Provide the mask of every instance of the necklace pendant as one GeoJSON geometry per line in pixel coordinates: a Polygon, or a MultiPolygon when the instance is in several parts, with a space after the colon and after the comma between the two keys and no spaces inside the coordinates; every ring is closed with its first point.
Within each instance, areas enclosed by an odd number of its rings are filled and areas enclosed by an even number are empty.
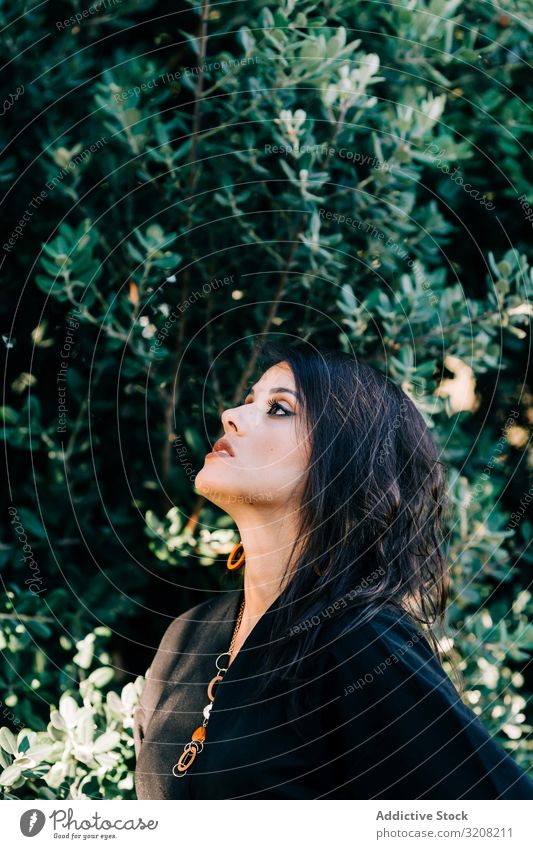
{"type": "Polygon", "coordinates": [[[198,751],[196,747],[192,746],[191,748],[184,750],[177,762],[173,768],[173,774],[176,775],[177,770],[178,776],[183,773],[191,766],[195,759],[198,751]]]}
{"type": "Polygon", "coordinates": [[[187,743],[181,755],[172,768],[172,774],[177,778],[183,777],[194,761],[198,753],[203,751],[206,734],[206,728],[213,705],[215,695],[213,691],[216,684],[223,680],[223,673],[227,672],[227,667],[223,667],[219,665],[220,659],[225,656],[231,657],[237,633],[238,632],[244,609],[244,599],[243,599],[235,628],[229,650],[220,654],[217,658],[215,663],[218,673],[209,683],[207,693],[209,700],[209,704],[205,706],[203,710],[204,722],[202,726],[198,726],[193,733],[191,741],[187,743]]]}
{"type": "Polygon", "coordinates": [[[215,685],[223,679],[223,675],[217,674],[210,682],[208,686],[207,694],[210,701],[212,702],[214,699],[213,689],[215,685]]]}
{"type": "Polygon", "coordinates": [[[201,743],[205,742],[206,736],[206,728],[203,726],[199,726],[194,732],[192,736],[192,741],[197,742],[201,742],[201,743]]]}

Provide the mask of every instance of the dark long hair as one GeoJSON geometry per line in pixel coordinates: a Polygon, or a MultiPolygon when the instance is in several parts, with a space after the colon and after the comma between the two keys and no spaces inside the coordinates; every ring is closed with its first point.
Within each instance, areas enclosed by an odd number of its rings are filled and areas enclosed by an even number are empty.
{"type": "Polygon", "coordinates": [[[311,455],[299,515],[300,528],[285,572],[284,587],[270,619],[271,640],[265,648],[262,690],[272,676],[294,679],[301,660],[314,654],[325,608],[342,598],[333,615],[342,617],[342,634],[372,617],[380,609],[391,606],[409,614],[425,636],[440,661],[439,646],[433,630],[443,623],[448,591],[448,576],[443,550],[444,512],[448,509],[445,468],[425,420],[409,396],[386,376],[347,352],[315,350],[310,343],[297,342],[288,344],[268,342],[259,353],[258,367],[262,372],[272,365],[285,361],[292,369],[297,391],[303,400],[303,415],[298,418],[302,436],[311,434],[311,455]]]}

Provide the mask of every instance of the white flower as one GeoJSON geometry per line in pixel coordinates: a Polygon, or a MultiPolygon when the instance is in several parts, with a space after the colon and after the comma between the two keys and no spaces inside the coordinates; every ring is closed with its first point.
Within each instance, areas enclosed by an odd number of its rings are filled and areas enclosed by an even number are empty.
{"type": "MultiPolygon", "coordinates": [[[[326,105],[331,106],[337,101],[341,104],[350,101],[354,103],[365,95],[365,89],[379,68],[380,60],[378,54],[366,54],[360,57],[358,67],[351,69],[348,63],[343,63],[339,69],[339,77],[336,83],[329,84],[323,94],[323,99],[326,105]]],[[[377,102],[375,98],[369,98],[361,105],[367,108],[373,106],[377,102]]]]}
{"type": "Polygon", "coordinates": [[[421,110],[432,122],[436,122],[441,116],[443,112],[446,100],[446,95],[440,95],[435,97],[430,93],[427,99],[422,101],[421,106],[421,110]]]}
{"type": "Polygon", "coordinates": [[[288,138],[290,146],[293,148],[295,153],[298,153],[300,144],[299,138],[302,128],[307,116],[305,111],[301,109],[297,109],[293,114],[292,110],[284,110],[280,110],[279,118],[274,119],[274,123],[279,124],[282,130],[288,138]]]}
{"type": "Polygon", "coordinates": [[[369,74],[369,76],[374,76],[379,69],[380,65],[380,57],[376,54],[367,54],[366,58],[367,62],[367,66],[369,74]]]}
{"type": "Polygon", "coordinates": [[[306,113],[303,109],[298,109],[294,114],[293,121],[293,125],[296,130],[299,130],[301,126],[302,126],[306,119],[306,113]]]}

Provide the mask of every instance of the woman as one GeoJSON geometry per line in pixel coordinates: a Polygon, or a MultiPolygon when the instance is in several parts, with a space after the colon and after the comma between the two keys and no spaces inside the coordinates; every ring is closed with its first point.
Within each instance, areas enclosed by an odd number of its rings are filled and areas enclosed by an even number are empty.
{"type": "Polygon", "coordinates": [[[166,631],[150,669],[135,723],[137,797],[172,799],[286,798],[425,799],[533,799],[533,783],[495,741],[463,701],[440,665],[433,627],[442,624],[448,586],[441,542],[446,479],[432,439],[421,415],[406,394],[381,374],[345,353],[319,353],[299,344],[278,348],[270,344],[263,352],[264,373],[238,406],[223,413],[224,437],[216,442],[195,480],[197,490],[233,517],[242,539],[227,562],[244,573],[243,589],[212,597],[178,617],[166,631]]]}

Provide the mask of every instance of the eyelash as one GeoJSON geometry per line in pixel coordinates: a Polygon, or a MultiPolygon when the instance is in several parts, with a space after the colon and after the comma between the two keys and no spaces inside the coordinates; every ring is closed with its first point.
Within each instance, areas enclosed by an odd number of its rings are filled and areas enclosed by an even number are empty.
{"type": "MultiPolygon", "coordinates": [[[[267,399],[267,406],[269,407],[269,411],[266,415],[272,415],[271,411],[275,408],[283,411],[284,416],[292,415],[292,413],[287,411],[286,408],[282,407],[276,400],[272,399],[267,399]]],[[[283,417],[282,415],[277,417],[283,417]]]]}
{"type": "MultiPolygon", "coordinates": [[[[274,399],[268,399],[266,403],[269,409],[266,415],[277,417],[290,416],[294,414],[285,408],[280,405],[279,402],[274,399]],[[277,416],[270,411],[274,410],[274,409],[283,411],[283,416],[277,416]]],[[[245,405],[247,396],[246,396],[241,400],[241,405],[245,405]]]]}

